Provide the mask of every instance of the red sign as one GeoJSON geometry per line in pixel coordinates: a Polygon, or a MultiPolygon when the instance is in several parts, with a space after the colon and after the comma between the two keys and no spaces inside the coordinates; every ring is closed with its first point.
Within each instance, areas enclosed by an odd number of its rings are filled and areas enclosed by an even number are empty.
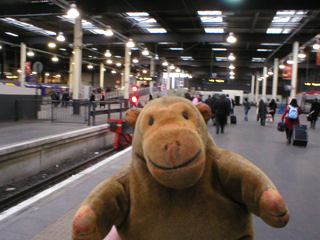
{"type": "Polygon", "coordinates": [[[31,72],[31,63],[32,62],[29,61],[25,62],[25,72],[26,74],[30,74],[31,72]]]}
{"type": "Polygon", "coordinates": [[[318,49],[317,56],[317,60],[316,65],[320,66],[320,52],[318,49]]]}
{"type": "Polygon", "coordinates": [[[285,80],[291,80],[292,72],[292,66],[290,65],[286,65],[284,69],[282,71],[282,79],[285,80]]]}

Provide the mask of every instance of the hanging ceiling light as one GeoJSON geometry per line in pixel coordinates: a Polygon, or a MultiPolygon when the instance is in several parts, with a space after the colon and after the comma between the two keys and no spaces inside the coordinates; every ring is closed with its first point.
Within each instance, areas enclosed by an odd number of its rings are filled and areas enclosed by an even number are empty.
{"type": "Polygon", "coordinates": [[[292,59],[288,59],[287,62],[287,64],[293,64],[294,62],[292,59]]]}
{"type": "Polygon", "coordinates": [[[279,67],[280,69],[284,69],[285,67],[285,65],[284,64],[280,64],[279,67]]]}
{"type": "Polygon", "coordinates": [[[27,53],[27,54],[29,57],[33,57],[35,55],[33,51],[29,50],[27,53]]]}
{"type": "Polygon", "coordinates": [[[235,79],[235,76],[230,76],[230,79],[235,79]]]}
{"type": "Polygon", "coordinates": [[[111,71],[112,74],[116,74],[117,72],[114,70],[111,71]]]}
{"type": "Polygon", "coordinates": [[[131,61],[134,63],[138,63],[140,61],[136,58],[135,58],[131,61]]]}
{"type": "Polygon", "coordinates": [[[105,62],[108,64],[112,64],[114,62],[110,59],[109,59],[105,62]]]}
{"type": "Polygon", "coordinates": [[[0,45],[0,49],[2,49],[2,45],[0,45]]]}
{"type": "Polygon", "coordinates": [[[111,57],[112,55],[110,51],[111,50],[106,50],[105,54],[103,54],[107,57],[111,57]]]}
{"type": "Polygon", "coordinates": [[[56,39],[61,42],[66,40],[65,39],[65,38],[62,32],[59,32],[57,38],[56,39]]]}
{"type": "Polygon", "coordinates": [[[231,76],[234,76],[235,74],[232,70],[230,73],[231,76]]]}
{"type": "Polygon", "coordinates": [[[230,61],[234,61],[236,59],[234,55],[232,54],[234,53],[230,53],[230,56],[229,54],[228,58],[230,61]]]}
{"type": "Polygon", "coordinates": [[[70,6],[70,8],[67,13],[69,19],[70,18],[75,18],[79,16],[79,12],[78,12],[76,4],[72,3],[70,6]]]}
{"type": "Polygon", "coordinates": [[[320,49],[320,45],[318,41],[313,45],[313,49],[318,50],[320,49]]]}
{"type": "Polygon", "coordinates": [[[47,45],[51,48],[55,48],[56,46],[56,44],[52,42],[47,45]]]}
{"type": "Polygon", "coordinates": [[[90,65],[87,65],[88,70],[89,69],[93,69],[94,68],[92,64],[88,64],[90,65]]]}
{"type": "Polygon", "coordinates": [[[235,68],[235,67],[232,63],[229,67],[229,69],[234,70],[235,68]]]}
{"type": "Polygon", "coordinates": [[[302,59],[306,58],[306,54],[302,51],[304,50],[300,50],[299,55],[298,53],[298,58],[302,59]]]}
{"type": "Polygon", "coordinates": [[[119,61],[118,63],[117,61],[116,66],[121,67],[122,65],[119,61]]]}
{"type": "Polygon", "coordinates": [[[148,71],[144,69],[143,68],[142,73],[146,74],[147,72],[148,71]]]}
{"type": "Polygon", "coordinates": [[[228,38],[227,37],[227,42],[231,43],[235,43],[237,40],[235,37],[233,32],[230,32],[228,38]]]}
{"type": "Polygon", "coordinates": [[[54,62],[58,62],[59,60],[57,56],[53,56],[51,60],[54,62]]]}
{"type": "Polygon", "coordinates": [[[168,66],[169,65],[167,61],[165,61],[161,64],[164,66],[168,66]]]}
{"type": "Polygon", "coordinates": [[[149,52],[147,48],[144,48],[143,52],[142,50],[142,55],[146,56],[149,55],[149,52]]]}
{"type": "Polygon", "coordinates": [[[159,55],[157,54],[155,54],[155,58],[153,59],[158,60],[159,60],[159,55]]]}
{"type": "Polygon", "coordinates": [[[113,36],[114,33],[113,32],[110,26],[109,25],[107,29],[104,33],[104,35],[109,36],[107,37],[113,36]]]}
{"type": "Polygon", "coordinates": [[[176,68],[175,70],[178,74],[179,73],[181,72],[180,68],[176,68]]]}
{"type": "Polygon", "coordinates": [[[126,44],[127,47],[131,48],[135,47],[135,44],[131,38],[130,38],[126,44]]]}
{"type": "Polygon", "coordinates": [[[271,69],[268,71],[268,75],[271,75],[269,76],[273,75],[273,71],[271,69]]]}
{"type": "Polygon", "coordinates": [[[174,64],[171,64],[170,67],[171,70],[174,70],[175,68],[174,64]]]}

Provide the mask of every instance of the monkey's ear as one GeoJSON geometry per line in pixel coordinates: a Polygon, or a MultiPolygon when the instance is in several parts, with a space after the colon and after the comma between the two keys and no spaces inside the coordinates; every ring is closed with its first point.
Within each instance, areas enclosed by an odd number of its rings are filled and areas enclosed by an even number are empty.
{"type": "Polygon", "coordinates": [[[204,119],[206,123],[210,120],[212,113],[211,109],[207,104],[203,103],[199,103],[197,104],[196,105],[196,106],[200,112],[204,119]]]}
{"type": "Polygon", "coordinates": [[[134,129],[135,127],[136,122],[139,115],[142,110],[142,108],[131,108],[126,111],[125,118],[124,118],[127,124],[134,129]]]}

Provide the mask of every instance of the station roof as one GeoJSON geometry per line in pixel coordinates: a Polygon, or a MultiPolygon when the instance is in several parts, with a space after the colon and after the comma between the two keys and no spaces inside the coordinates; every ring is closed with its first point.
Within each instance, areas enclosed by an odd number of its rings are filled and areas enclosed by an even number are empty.
{"type": "MultiPolygon", "coordinates": [[[[113,65],[106,64],[108,68],[121,69],[114,64],[118,62],[124,62],[124,47],[127,40],[131,37],[140,49],[147,48],[153,55],[158,54],[157,69],[166,69],[161,64],[164,60],[197,77],[208,77],[215,72],[219,78],[228,78],[230,62],[227,58],[232,52],[236,58],[232,63],[235,67],[236,81],[248,80],[258,71],[262,72],[262,66],[273,67],[274,57],[284,62],[291,56],[294,41],[299,41],[301,50],[308,56],[299,64],[299,68],[316,68],[316,51],[311,47],[320,37],[320,10],[318,1],[305,1],[297,0],[287,1],[211,0],[192,1],[188,0],[157,1],[151,0],[80,0],[76,1],[58,0],[0,0],[0,43],[8,48],[7,56],[10,56],[10,48],[25,42],[27,47],[53,53],[66,59],[59,64],[65,65],[70,63],[68,59],[72,52],[74,21],[65,17],[71,3],[75,3],[81,15],[83,23],[83,60],[98,65],[107,59],[104,55],[107,49],[112,53],[113,65]],[[227,38],[231,32],[238,39],[234,44],[227,43],[227,38]],[[65,42],[55,41],[59,32],[63,33],[66,38],[65,42]],[[110,26],[114,33],[111,37],[103,35],[110,26]],[[55,42],[58,46],[53,49],[48,48],[48,42],[55,42]]],[[[141,60],[132,67],[132,72],[139,71],[143,68],[149,68],[150,59],[143,56],[138,49],[132,51],[132,57],[141,60]]],[[[42,61],[52,61],[49,54],[47,58],[43,57],[42,61]]]]}

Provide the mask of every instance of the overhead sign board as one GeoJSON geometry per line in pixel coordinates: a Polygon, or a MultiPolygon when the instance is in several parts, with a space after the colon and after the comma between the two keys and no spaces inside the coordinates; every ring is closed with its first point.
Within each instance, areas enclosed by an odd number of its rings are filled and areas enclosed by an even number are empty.
{"type": "Polygon", "coordinates": [[[138,75],[137,80],[142,81],[157,81],[157,77],[145,76],[139,76],[138,75]]]}
{"type": "Polygon", "coordinates": [[[311,86],[316,87],[320,87],[320,83],[318,82],[307,82],[303,84],[306,86],[311,86]]]}
{"type": "Polygon", "coordinates": [[[209,82],[216,83],[225,83],[225,80],[223,79],[216,79],[212,78],[208,80],[209,82]]]}
{"type": "Polygon", "coordinates": [[[32,70],[37,72],[38,74],[42,72],[43,70],[43,64],[41,62],[37,61],[38,62],[34,62],[32,66],[32,70]]]}

